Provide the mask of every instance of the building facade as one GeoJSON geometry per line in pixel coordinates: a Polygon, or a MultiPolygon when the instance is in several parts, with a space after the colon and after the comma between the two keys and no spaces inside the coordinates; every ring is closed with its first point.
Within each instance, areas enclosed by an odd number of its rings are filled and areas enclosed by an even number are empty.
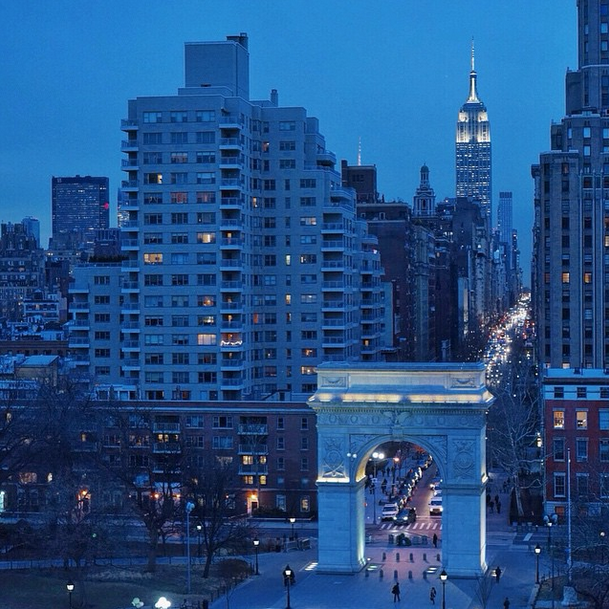
{"type": "Polygon", "coordinates": [[[459,110],[456,133],[456,197],[469,197],[480,202],[483,210],[488,214],[490,223],[492,216],[492,168],[491,141],[490,124],[486,107],[483,102],[479,99],[477,89],[477,75],[474,62],[474,49],[472,42],[471,63],[471,69],[469,79],[469,93],[466,101],[459,110]]]}
{"type": "Polygon", "coordinates": [[[107,177],[77,176],[71,177],[52,177],[52,230],[51,247],[55,250],[72,250],[91,249],[95,239],[95,231],[99,229],[107,229],[109,225],[109,207],[108,193],[109,181],[107,177]]]}

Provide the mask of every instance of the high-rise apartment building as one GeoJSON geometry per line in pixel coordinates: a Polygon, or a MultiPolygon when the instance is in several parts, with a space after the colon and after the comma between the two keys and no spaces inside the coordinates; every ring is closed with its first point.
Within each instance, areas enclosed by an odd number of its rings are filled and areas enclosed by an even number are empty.
{"type": "Polygon", "coordinates": [[[533,269],[536,292],[534,298],[538,330],[540,362],[553,368],[574,367],[609,368],[609,166],[609,18],[606,0],[579,0],[578,5],[578,69],[566,73],[566,113],[562,121],[551,126],[551,150],[540,155],[539,163],[531,168],[535,183],[535,239],[533,269]]]}
{"type": "Polygon", "coordinates": [[[497,229],[500,243],[511,244],[513,227],[513,196],[511,191],[503,191],[499,193],[499,200],[497,214],[497,229]]]}
{"type": "Polygon", "coordinates": [[[77,176],[73,177],[52,177],[52,249],[90,249],[94,243],[95,231],[99,229],[105,229],[109,227],[108,177],[77,176]]]}
{"type": "Polygon", "coordinates": [[[471,61],[471,69],[469,79],[469,94],[465,103],[459,110],[456,133],[456,197],[469,197],[480,202],[482,209],[486,211],[490,221],[492,217],[492,193],[491,142],[490,125],[486,107],[483,102],[479,99],[477,89],[477,75],[474,62],[474,48],[472,42],[471,61]]]}
{"type": "Polygon", "coordinates": [[[139,97],[129,102],[127,119],[122,122],[125,181],[122,190],[122,263],[88,265],[75,270],[73,347],[97,383],[122,384],[128,395],[150,400],[199,400],[288,399],[312,394],[316,388],[315,366],[323,361],[377,361],[390,338],[385,338],[380,260],[376,238],[368,234],[365,222],[357,219],[354,190],[342,187],[334,154],[327,149],[317,121],[301,107],[280,107],[275,89],[268,100],[250,101],[247,35],[241,34],[220,42],[190,43],[185,45],[186,83],[175,96],[139,97]],[[115,343],[111,328],[102,331],[93,323],[98,315],[108,324],[120,323],[119,340],[115,343]]]}

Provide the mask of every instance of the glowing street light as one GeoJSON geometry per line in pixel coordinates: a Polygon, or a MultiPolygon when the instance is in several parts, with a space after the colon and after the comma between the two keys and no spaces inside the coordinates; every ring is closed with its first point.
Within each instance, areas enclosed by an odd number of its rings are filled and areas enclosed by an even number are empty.
{"type": "Polygon", "coordinates": [[[160,597],[156,603],[155,605],[155,609],[167,609],[171,606],[171,602],[165,597],[160,597]]]}
{"type": "Polygon", "coordinates": [[[73,580],[69,580],[66,584],[66,589],[68,593],[69,597],[69,608],[72,609],[72,592],[74,591],[75,585],[72,581],[73,580]]]}
{"type": "Polygon", "coordinates": [[[258,551],[259,543],[260,545],[260,540],[256,536],[253,540],[253,544],[255,549],[255,575],[259,575],[258,551]]]}
{"type": "Polygon", "coordinates": [[[439,576],[442,584],[442,609],[446,609],[446,591],[445,593],[446,587],[446,582],[448,578],[448,576],[445,570],[443,569],[439,576]]]}
{"type": "Polygon", "coordinates": [[[536,584],[540,584],[539,575],[539,560],[541,551],[541,547],[537,544],[534,549],[534,551],[536,559],[536,584]]]}

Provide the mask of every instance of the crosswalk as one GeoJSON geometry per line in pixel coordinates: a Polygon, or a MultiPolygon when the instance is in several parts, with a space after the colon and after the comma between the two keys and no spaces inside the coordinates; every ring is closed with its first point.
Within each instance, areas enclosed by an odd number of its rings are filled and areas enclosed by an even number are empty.
{"type": "Polygon", "coordinates": [[[406,524],[394,523],[386,522],[381,524],[379,528],[382,530],[399,530],[422,531],[442,530],[442,525],[441,521],[418,521],[418,522],[406,524]]]}

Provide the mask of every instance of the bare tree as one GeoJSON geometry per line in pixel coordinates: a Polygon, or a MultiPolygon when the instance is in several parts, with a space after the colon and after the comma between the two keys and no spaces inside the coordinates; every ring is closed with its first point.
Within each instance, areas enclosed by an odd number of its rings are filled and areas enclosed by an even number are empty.
{"type": "Polygon", "coordinates": [[[486,609],[494,586],[494,579],[488,573],[484,575],[477,577],[475,592],[476,599],[480,602],[482,609],[486,609]]]}
{"type": "Polygon", "coordinates": [[[508,475],[513,487],[519,517],[524,517],[524,510],[522,498],[523,491],[536,487],[540,488],[541,481],[539,477],[530,475],[541,462],[535,444],[540,427],[539,398],[539,390],[534,366],[523,356],[520,341],[513,341],[512,346],[512,363],[504,365],[502,378],[493,391],[496,399],[489,411],[488,424],[489,447],[493,463],[503,469],[508,475]]]}
{"type": "Polygon", "coordinates": [[[205,460],[204,465],[191,468],[187,473],[188,477],[187,484],[190,494],[196,507],[193,513],[200,520],[202,544],[205,550],[205,561],[203,573],[203,577],[209,577],[210,569],[214,558],[220,549],[232,549],[238,551],[247,551],[253,534],[248,522],[242,519],[235,519],[231,517],[233,512],[229,497],[233,487],[234,471],[232,460],[228,459],[220,459],[210,454],[205,460]]]}

